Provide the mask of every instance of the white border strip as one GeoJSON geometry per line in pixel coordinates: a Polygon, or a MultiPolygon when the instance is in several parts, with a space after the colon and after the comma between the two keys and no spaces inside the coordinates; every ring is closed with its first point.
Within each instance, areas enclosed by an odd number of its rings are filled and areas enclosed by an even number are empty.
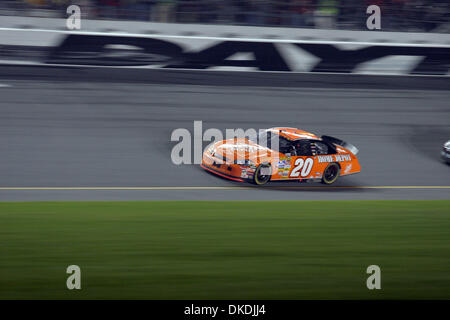
{"type": "Polygon", "coordinates": [[[323,44],[331,44],[364,45],[371,46],[375,45],[380,46],[398,46],[421,47],[433,47],[450,48],[450,44],[437,44],[415,43],[400,43],[378,42],[333,41],[321,40],[310,40],[288,39],[264,38],[233,38],[225,37],[203,36],[194,36],[147,34],[141,34],[122,32],[112,32],[110,33],[106,32],[84,31],[68,31],[44,29],[31,29],[9,28],[0,28],[0,31],[31,32],[41,32],[48,33],[84,35],[109,36],[125,36],[130,37],[153,38],[167,38],[171,39],[175,38],[182,39],[210,40],[223,41],[235,41],[258,42],[287,43],[300,43],[323,44]]]}

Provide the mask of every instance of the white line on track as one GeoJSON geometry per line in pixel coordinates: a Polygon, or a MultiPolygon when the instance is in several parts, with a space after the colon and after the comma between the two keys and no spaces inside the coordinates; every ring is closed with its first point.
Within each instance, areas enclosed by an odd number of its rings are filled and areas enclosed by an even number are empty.
{"type": "Polygon", "coordinates": [[[4,84],[0,83],[0,88],[5,87],[10,87],[12,86],[8,84],[4,84]]]}
{"type": "Polygon", "coordinates": [[[213,187],[174,187],[169,186],[165,187],[0,187],[0,191],[25,190],[209,190],[230,190],[253,189],[290,189],[294,190],[309,189],[328,190],[351,189],[450,189],[450,186],[277,186],[267,186],[263,187],[249,186],[245,187],[233,186],[227,187],[223,186],[213,187]]]}

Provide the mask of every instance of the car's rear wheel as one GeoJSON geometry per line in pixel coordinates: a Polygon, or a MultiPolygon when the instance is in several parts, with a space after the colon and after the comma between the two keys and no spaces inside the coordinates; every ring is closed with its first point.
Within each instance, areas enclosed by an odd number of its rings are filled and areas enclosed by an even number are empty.
{"type": "Polygon", "coordinates": [[[272,173],[272,170],[270,164],[261,164],[256,168],[252,182],[253,183],[257,185],[263,185],[270,181],[272,173]]]}
{"type": "Polygon", "coordinates": [[[333,183],[338,179],[341,170],[339,165],[336,163],[330,163],[325,169],[323,173],[322,179],[322,183],[328,185],[333,183]]]}

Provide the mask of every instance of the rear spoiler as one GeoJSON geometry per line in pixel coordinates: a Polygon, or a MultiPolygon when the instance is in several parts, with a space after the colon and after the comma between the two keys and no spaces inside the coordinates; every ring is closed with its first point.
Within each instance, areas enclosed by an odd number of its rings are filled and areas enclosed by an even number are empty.
{"type": "Polygon", "coordinates": [[[320,137],[322,138],[322,140],[341,146],[347,149],[352,153],[355,155],[360,151],[355,147],[355,146],[334,137],[324,135],[320,137]]]}

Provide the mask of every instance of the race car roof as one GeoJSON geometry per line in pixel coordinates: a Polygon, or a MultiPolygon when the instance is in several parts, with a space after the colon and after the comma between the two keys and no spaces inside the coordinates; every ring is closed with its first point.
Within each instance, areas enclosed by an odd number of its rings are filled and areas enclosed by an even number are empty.
{"type": "Polygon", "coordinates": [[[278,134],[283,137],[290,140],[308,139],[312,139],[321,140],[320,138],[313,134],[309,132],[302,130],[294,128],[284,127],[274,127],[276,128],[271,128],[266,131],[268,131],[272,132],[274,134],[278,134]]]}

